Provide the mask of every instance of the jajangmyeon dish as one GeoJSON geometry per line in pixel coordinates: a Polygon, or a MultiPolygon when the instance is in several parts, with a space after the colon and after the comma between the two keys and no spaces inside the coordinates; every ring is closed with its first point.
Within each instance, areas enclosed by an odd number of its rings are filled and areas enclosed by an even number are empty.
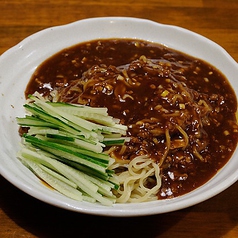
{"type": "Polygon", "coordinates": [[[103,150],[116,160],[110,168],[114,170],[120,183],[120,188],[114,192],[117,197],[117,203],[138,202],[176,197],[189,192],[205,183],[227,162],[236,148],[238,131],[236,118],[237,104],[235,93],[222,73],[214,67],[203,61],[154,43],[128,39],[106,39],[83,43],[63,50],[42,63],[34,73],[25,91],[25,96],[37,92],[52,101],[66,102],[94,107],[106,107],[110,116],[120,119],[120,123],[128,127],[127,136],[131,139],[122,145],[108,146],[103,150]]]}

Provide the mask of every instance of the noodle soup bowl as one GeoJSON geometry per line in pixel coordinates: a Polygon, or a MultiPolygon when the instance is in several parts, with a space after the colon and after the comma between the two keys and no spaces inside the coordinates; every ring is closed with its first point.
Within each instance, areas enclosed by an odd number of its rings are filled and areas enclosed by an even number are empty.
{"type": "Polygon", "coordinates": [[[203,185],[189,193],[175,198],[141,203],[116,204],[108,207],[96,203],[82,202],[78,202],[66,197],[55,191],[45,186],[17,159],[17,153],[19,149],[20,137],[18,133],[18,127],[15,117],[23,117],[25,113],[23,106],[25,102],[24,92],[27,84],[33,73],[39,65],[49,57],[63,49],[82,42],[90,41],[95,39],[126,38],[145,40],[158,43],[201,59],[213,65],[225,75],[236,93],[238,92],[238,85],[237,81],[238,69],[237,62],[221,47],[207,38],[177,26],[165,25],[143,19],[116,17],[107,17],[105,18],[95,18],[82,20],[65,25],[49,28],[30,36],[0,56],[0,63],[1,119],[0,128],[1,132],[0,155],[0,171],[1,175],[18,188],[30,195],[49,204],[72,211],[90,214],[109,216],[140,216],[164,213],[182,209],[197,204],[213,197],[226,189],[237,181],[238,177],[238,162],[237,158],[238,154],[237,149],[234,151],[233,155],[223,168],[218,171],[216,175],[203,185]]]}

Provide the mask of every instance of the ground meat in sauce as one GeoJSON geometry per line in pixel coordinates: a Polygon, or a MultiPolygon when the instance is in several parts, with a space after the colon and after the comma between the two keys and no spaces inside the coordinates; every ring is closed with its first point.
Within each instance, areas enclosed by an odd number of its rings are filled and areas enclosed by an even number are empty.
{"type": "Polygon", "coordinates": [[[94,106],[107,106],[110,115],[120,119],[122,123],[128,125],[128,135],[132,137],[123,154],[119,154],[122,148],[118,148],[117,155],[124,159],[132,159],[135,155],[148,153],[155,160],[162,164],[162,176],[163,184],[158,198],[165,198],[177,196],[186,193],[203,184],[215,174],[229,159],[237,144],[237,128],[235,115],[237,108],[236,96],[225,78],[217,69],[202,61],[159,45],[146,42],[125,39],[115,40],[103,40],[80,44],[62,51],[43,63],[35,72],[26,90],[26,95],[38,91],[43,94],[47,94],[54,89],[59,90],[63,96],[60,100],[94,106]],[[169,131],[170,141],[170,150],[167,151],[168,144],[165,130],[169,131]],[[183,131],[187,133],[190,145],[186,147],[183,131]],[[167,155],[162,162],[161,159],[166,152],[167,155]]]}

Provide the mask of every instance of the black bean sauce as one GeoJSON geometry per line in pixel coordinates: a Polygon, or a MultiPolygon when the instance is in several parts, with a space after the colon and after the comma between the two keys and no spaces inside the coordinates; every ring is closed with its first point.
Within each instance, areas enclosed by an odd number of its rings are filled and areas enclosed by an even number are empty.
{"type": "Polygon", "coordinates": [[[157,197],[166,198],[181,195],[190,191],[205,183],[229,160],[237,145],[237,130],[236,117],[237,103],[235,94],[228,81],[220,71],[203,61],[157,44],[137,40],[123,39],[107,39],[83,43],[63,50],[42,63],[32,77],[25,91],[26,96],[37,91],[47,96],[54,89],[66,95],[62,100],[94,106],[100,106],[107,107],[110,115],[120,119],[122,123],[128,125],[128,136],[132,137],[124,153],[120,155],[120,147],[117,155],[124,159],[130,159],[139,154],[148,154],[161,165],[163,185],[157,197]],[[168,152],[168,136],[165,131],[169,132],[170,142],[168,152]],[[183,131],[188,136],[186,141],[183,131]],[[165,152],[167,156],[161,161],[165,152]]]}

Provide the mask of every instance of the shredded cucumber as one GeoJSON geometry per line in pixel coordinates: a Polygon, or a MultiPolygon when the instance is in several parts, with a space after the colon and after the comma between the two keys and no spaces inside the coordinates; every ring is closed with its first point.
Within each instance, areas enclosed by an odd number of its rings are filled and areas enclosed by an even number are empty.
{"type": "Polygon", "coordinates": [[[126,126],[119,124],[119,121],[108,115],[106,108],[94,108],[86,106],[56,102],[49,102],[41,97],[30,95],[30,98],[24,106],[27,112],[27,116],[15,118],[20,127],[27,127],[27,133],[23,134],[22,139],[22,147],[18,154],[19,159],[35,174],[57,191],[75,200],[93,202],[99,202],[105,205],[112,205],[116,200],[112,189],[118,189],[119,185],[114,175],[114,171],[108,169],[109,165],[113,163],[113,159],[103,152],[104,146],[119,145],[124,145],[122,144],[130,138],[125,137],[127,129],[126,126]]]}
{"type": "Polygon", "coordinates": [[[82,195],[82,194],[79,190],[75,189],[56,177],[51,174],[53,173],[48,171],[51,171],[45,167],[44,166],[25,159],[24,162],[35,174],[56,190],[61,191],[59,192],[71,198],[76,200],[81,201],[83,200],[82,195]]]}

